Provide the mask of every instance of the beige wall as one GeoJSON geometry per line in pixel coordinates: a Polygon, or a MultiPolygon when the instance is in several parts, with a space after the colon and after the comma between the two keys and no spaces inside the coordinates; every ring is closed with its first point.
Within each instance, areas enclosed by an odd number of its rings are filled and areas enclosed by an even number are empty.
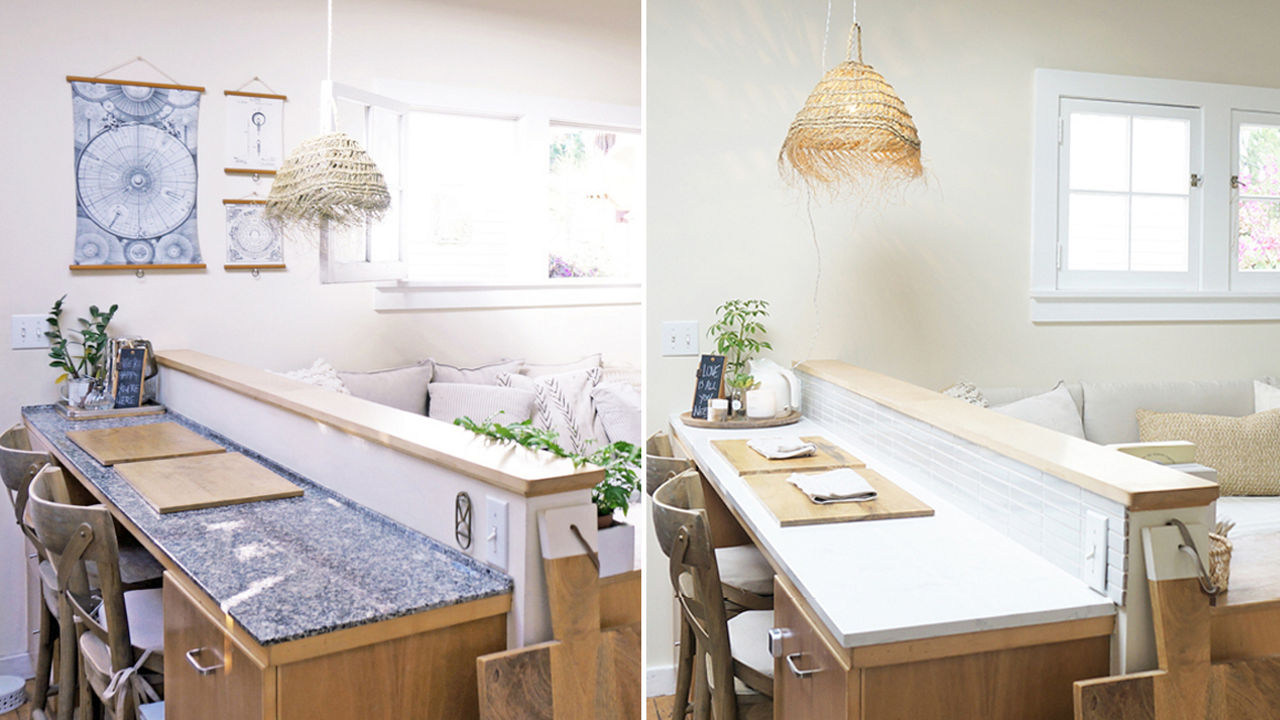
{"type": "MultiPolygon", "coordinates": [[[[812,210],[823,255],[819,313],[811,305],[816,264],[803,195],[779,182],[774,161],[789,122],[818,78],[825,2],[756,0],[649,0],[647,14],[647,116],[649,204],[648,365],[647,423],[653,431],[689,402],[694,359],[657,356],[660,321],[697,318],[705,332],[717,303],[729,297],[762,297],[774,303],[770,336],[780,361],[833,356],[936,389],[963,378],[990,385],[1052,385],[1057,379],[1242,378],[1280,371],[1280,328],[1271,323],[1034,326],[1028,318],[1033,70],[1038,67],[1280,87],[1280,46],[1273,41],[1280,5],[1266,0],[1134,2],[1030,0],[1026,2],[866,1],[860,4],[866,60],[886,75],[916,117],[930,178],[884,207],[816,199],[812,210]],[[813,341],[818,314],[823,330],[813,341]]],[[[648,667],[670,665],[670,592],[660,571],[666,563],[650,541],[648,667]]],[[[836,2],[827,64],[843,54],[850,6],[836,2]]]]}
{"type": "MultiPolygon", "coordinates": [[[[552,363],[603,350],[607,360],[640,362],[640,307],[403,313],[374,313],[371,285],[318,285],[315,249],[297,243],[286,247],[287,272],[254,278],[221,270],[225,249],[221,198],[241,196],[251,188],[222,174],[223,90],[234,89],[256,74],[290,97],[286,110],[286,147],[319,131],[319,88],[324,75],[325,3],[321,0],[143,3],[130,1],[10,0],[0,4],[0,95],[6,96],[4,168],[0,173],[0,322],[7,331],[11,313],[43,313],[61,293],[70,293],[68,319],[86,312],[88,304],[121,304],[116,330],[144,335],[161,347],[186,347],[274,369],[303,366],[322,355],[341,368],[369,368],[432,356],[461,362],[486,360],[502,355],[552,363]],[[200,241],[209,270],[197,274],[70,275],[74,219],[69,74],[90,75],[140,54],[183,82],[205,86],[200,125],[200,241]]],[[[336,0],[334,80],[362,86],[384,78],[630,105],[640,104],[639,0],[606,0],[585,13],[568,0],[444,2],[424,0],[336,0]]],[[[12,351],[0,346],[0,424],[16,421],[20,405],[53,400],[53,375],[43,351],[12,351]]],[[[19,535],[12,523],[0,523],[0,661],[22,650],[26,640],[15,611],[21,599],[19,535]]],[[[133,66],[111,76],[159,80],[142,66],[133,66]]]]}

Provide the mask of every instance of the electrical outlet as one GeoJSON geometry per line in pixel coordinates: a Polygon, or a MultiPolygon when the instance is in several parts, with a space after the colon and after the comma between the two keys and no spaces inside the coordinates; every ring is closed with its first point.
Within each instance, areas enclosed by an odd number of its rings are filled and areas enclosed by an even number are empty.
{"type": "Polygon", "coordinates": [[[503,571],[508,571],[508,547],[509,541],[508,502],[487,496],[486,501],[486,534],[485,543],[486,561],[492,566],[503,571]]]}
{"type": "Polygon", "coordinates": [[[697,321],[668,321],[662,323],[662,356],[690,356],[699,354],[699,346],[698,325],[697,321]]]}
{"type": "Polygon", "coordinates": [[[1087,511],[1086,518],[1084,572],[1086,582],[1090,587],[1099,592],[1106,593],[1107,559],[1107,538],[1108,520],[1106,516],[1093,511],[1087,511]]]}
{"type": "Polygon", "coordinates": [[[49,344],[48,339],[44,334],[49,329],[45,315],[14,315],[11,319],[11,349],[32,349],[47,348],[49,344]]]}

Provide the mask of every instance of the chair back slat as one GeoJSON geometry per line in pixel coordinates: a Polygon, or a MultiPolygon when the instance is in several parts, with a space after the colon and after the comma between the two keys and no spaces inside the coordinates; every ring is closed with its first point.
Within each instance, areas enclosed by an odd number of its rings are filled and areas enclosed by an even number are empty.
{"type": "Polygon", "coordinates": [[[0,479],[4,484],[18,523],[27,531],[24,515],[30,485],[39,470],[53,460],[47,453],[32,451],[27,430],[22,424],[16,424],[0,435],[0,479]]]}

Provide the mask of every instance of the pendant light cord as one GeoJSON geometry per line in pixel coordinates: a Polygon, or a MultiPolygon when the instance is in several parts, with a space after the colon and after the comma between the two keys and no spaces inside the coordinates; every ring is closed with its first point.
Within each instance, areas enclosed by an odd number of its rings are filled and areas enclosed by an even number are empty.
{"type": "Polygon", "coordinates": [[[821,307],[819,301],[819,292],[822,275],[822,255],[812,211],[812,189],[806,189],[806,211],[816,258],[816,269],[812,301],[815,320],[815,325],[805,357],[811,359],[816,343],[821,332],[821,307]]]}
{"type": "Polygon", "coordinates": [[[333,43],[333,0],[327,0],[327,34],[326,57],[326,81],[332,84],[332,65],[333,43]]]}

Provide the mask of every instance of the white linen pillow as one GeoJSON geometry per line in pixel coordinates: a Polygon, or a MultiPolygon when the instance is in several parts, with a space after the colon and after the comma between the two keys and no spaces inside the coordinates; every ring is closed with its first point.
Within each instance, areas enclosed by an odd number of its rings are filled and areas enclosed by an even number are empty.
{"type": "Polygon", "coordinates": [[[525,375],[534,378],[585,369],[602,367],[602,353],[595,353],[572,362],[559,364],[534,364],[526,363],[524,367],[520,372],[525,375]]]}
{"type": "Polygon", "coordinates": [[[535,396],[533,426],[556,432],[559,438],[558,443],[567,451],[586,454],[608,443],[607,435],[596,414],[591,395],[592,390],[598,385],[602,373],[599,367],[534,378],[513,373],[502,373],[497,378],[497,383],[505,387],[532,390],[535,396]]]}
{"type": "Polygon", "coordinates": [[[503,425],[531,419],[533,413],[535,397],[531,391],[493,385],[462,383],[430,383],[428,392],[430,399],[429,417],[446,422],[452,422],[457,418],[467,416],[478,423],[491,419],[503,425]]]}
{"type": "Polygon", "coordinates": [[[602,385],[618,382],[624,382],[634,386],[638,392],[641,388],[642,378],[640,370],[630,365],[621,364],[619,365],[602,365],[602,376],[600,381],[602,385]]]}
{"type": "Polygon", "coordinates": [[[1254,380],[1254,409],[1255,413],[1280,408],[1280,388],[1262,381],[1254,380]]]}
{"type": "Polygon", "coordinates": [[[503,373],[520,373],[524,366],[524,360],[502,359],[474,367],[466,368],[433,361],[435,370],[432,382],[437,383],[459,383],[493,385],[497,384],[496,377],[503,373]]]}
{"type": "Polygon", "coordinates": [[[623,441],[639,446],[641,439],[641,404],[639,391],[629,383],[622,382],[600,383],[590,393],[598,417],[610,443],[623,441]]]}
{"type": "Polygon", "coordinates": [[[430,359],[414,365],[364,372],[342,371],[338,375],[351,394],[357,397],[420,415],[428,413],[428,387],[433,375],[433,366],[430,359]]]}
{"type": "Polygon", "coordinates": [[[1085,438],[1081,416],[1064,382],[1060,382],[1050,391],[990,409],[1002,414],[1016,418],[1081,439],[1085,438]]]}
{"type": "Polygon", "coordinates": [[[318,358],[310,367],[273,374],[280,375],[328,390],[334,391],[343,394],[351,394],[344,384],[336,369],[323,358],[318,358]]]}

